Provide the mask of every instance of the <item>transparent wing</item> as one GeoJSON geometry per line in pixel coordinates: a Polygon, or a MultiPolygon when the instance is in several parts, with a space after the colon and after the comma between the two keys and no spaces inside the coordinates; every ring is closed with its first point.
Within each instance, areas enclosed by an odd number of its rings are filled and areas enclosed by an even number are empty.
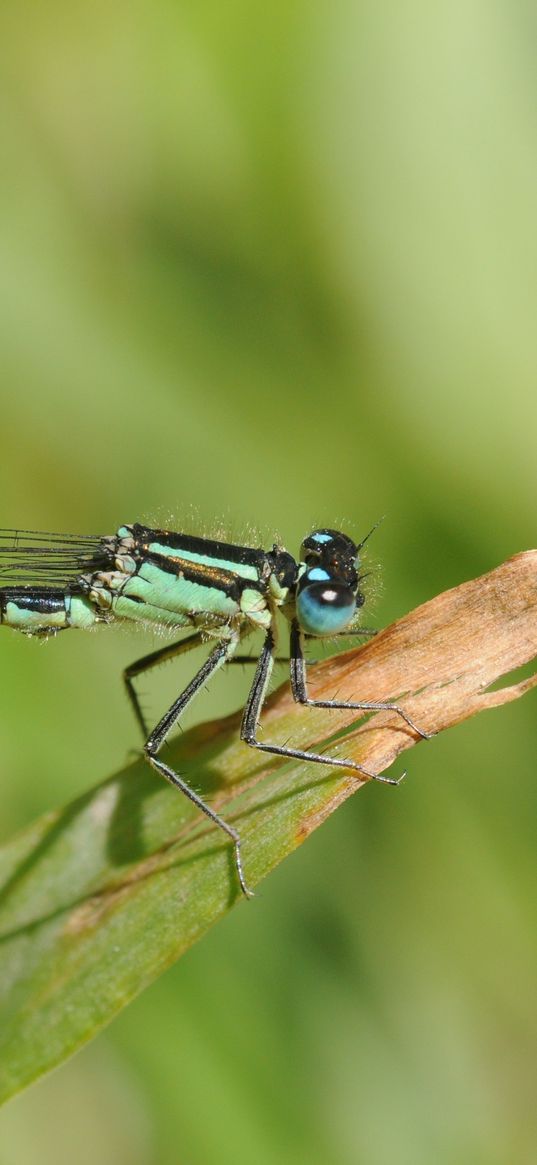
{"type": "Polygon", "coordinates": [[[110,568],[114,558],[114,538],[94,535],[86,536],[6,529],[0,529],[0,586],[37,585],[61,588],[75,583],[81,574],[110,568]]]}

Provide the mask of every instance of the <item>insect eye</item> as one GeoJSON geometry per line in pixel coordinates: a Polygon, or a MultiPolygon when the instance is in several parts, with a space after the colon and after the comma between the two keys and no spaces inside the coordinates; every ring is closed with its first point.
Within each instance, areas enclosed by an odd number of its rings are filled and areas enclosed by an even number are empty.
{"type": "Polygon", "coordinates": [[[340,633],[352,621],[356,608],[356,599],[352,590],[342,584],[319,582],[305,585],[297,596],[297,617],[303,629],[309,634],[321,637],[340,633]]]}

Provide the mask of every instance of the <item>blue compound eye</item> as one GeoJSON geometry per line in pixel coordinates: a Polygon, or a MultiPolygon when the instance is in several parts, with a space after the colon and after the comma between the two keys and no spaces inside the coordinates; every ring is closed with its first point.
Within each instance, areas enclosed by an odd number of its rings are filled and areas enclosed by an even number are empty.
{"type": "Polygon", "coordinates": [[[349,587],[336,583],[319,582],[307,585],[299,592],[296,602],[297,616],[301,626],[306,633],[320,637],[333,635],[343,631],[353,618],[356,608],[356,597],[349,587]]]}

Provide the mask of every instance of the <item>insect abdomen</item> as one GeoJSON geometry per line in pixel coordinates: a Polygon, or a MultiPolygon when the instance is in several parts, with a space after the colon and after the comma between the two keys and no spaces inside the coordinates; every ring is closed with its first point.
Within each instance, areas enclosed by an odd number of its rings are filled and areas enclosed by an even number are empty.
{"type": "Polygon", "coordinates": [[[28,587],[0,588],[0,623],[30,635],[52,633],[69,627],[88,628],[97,621],[97,613],[91,602],[82,595],[55,590],[51,588],[28,587]]]}

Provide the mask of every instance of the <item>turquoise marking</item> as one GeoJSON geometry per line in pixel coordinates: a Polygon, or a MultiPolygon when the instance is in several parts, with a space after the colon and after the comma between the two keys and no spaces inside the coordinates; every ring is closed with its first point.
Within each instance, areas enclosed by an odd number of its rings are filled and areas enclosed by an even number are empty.
{"type": "Polygon", "coordinates": [[[316,533],[310,536],[312,541],[323,543],[330,542],[332,539],[332,535],[321,533],[316,533]]]}
{"type": "Polygon", "coordinates": [[[81,596],[70,596],[69,622],[69,626],[80,629],[87,629],[93,626],[97,621],[97,613],[94,606],[89,599],[81,596]]]}
{"type": "Polygon", "coordinates": [[[20,605],[14,600],[8,600],[2,620],[6,625],[29,634],[56,630],[72,627],[83,629],[87,629],[96,623],[98,617],[94,606],[89,599],[82,596],[72,596],[67,592],[62,599],[63,606],[54,611],[32,610],[27,607],[20,605]]]}
{"type": "Polygon", "coordinates": [[[7,601],[4,622],[11,627],[30,634],[48,629],[59,629],[68,626],[66,611],[64,607],[55,612],[44,613],[39,611],[34,611],[19,607],[15,601],[7,601]]]}
{"type": "Polygon", "coordinates": [[[132,620],[139,623],[154,623],[161,626],[183,628],[193,626],[195,618],[190,618],[186,612],[175,612],[161,608],[145,602],[141,603],[122,595],[118,595],[113,598],[111,606],[114,614],[118,619],[132,620]]]}
{"type": "Polygon", "coordinates": [[[272,620],[272,615],[263,596],[258,590],[251,588],[245,588],[241,597],[241,610],[246,617],[257,626],[268,627],[272,620]]]}
{"type": "Polygon", "coordinates": [[[268,588],[271,595],[279,606],[283,604],[289,593],[289,586],[282,586],[274,574],[271,574],[269,581],[268,588]]]}
{"type": "MultiPolygon", "coordinates": [[[[145,562],[141,567],[137,575],[128,578],[121,590],[121,596],[142,599],[144,603],[177,614],[198,614],[202,612],[225,619],[237,614],[239,609],[236,601],[230,598],[222,591],[204,584],[192,582],[160,569],[152,563],[145,562]]],[[[144,617],[138,604],[139,617],[144,617]]]]}
{"type": "Polygon", "coordinates": [[[313,581],[325,581],[329,580],[331,576],[327,571],[319,567],[315,567],[307,572],[307,579],[313,581]]]}
{"type": "Polygon", "coordinates": [[[207,567],[213,567],[225,571],[229,571],[232,576],[238,576],[255,581],[260,577],[255,566],[248,564],[234,563],[208,555],[202,555],[186,550],[165,546],[156,542],[149,545],[149,551],[159,555],[191,562],[207,567]]]}

